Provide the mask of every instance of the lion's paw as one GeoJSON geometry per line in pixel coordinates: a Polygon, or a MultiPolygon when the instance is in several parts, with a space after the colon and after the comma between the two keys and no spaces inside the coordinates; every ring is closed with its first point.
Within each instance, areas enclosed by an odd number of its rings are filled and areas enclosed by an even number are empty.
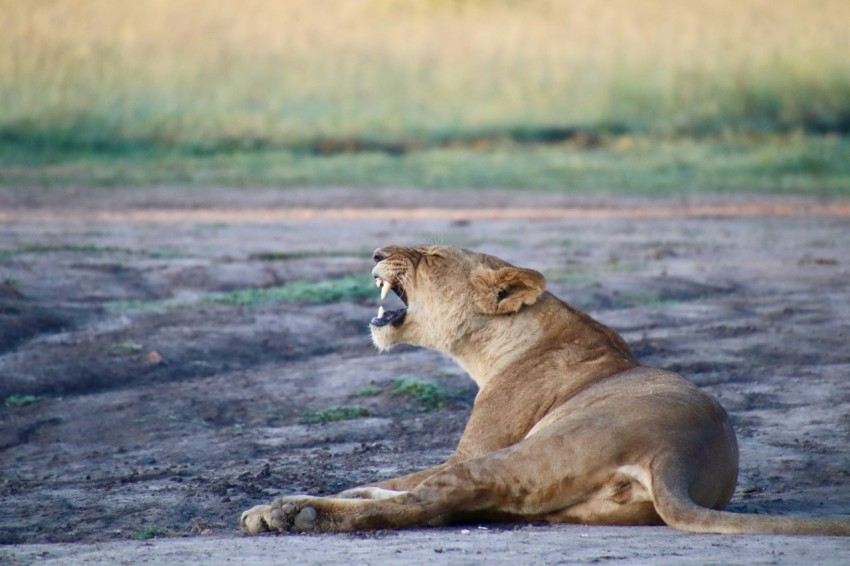
{"type": "Polygon", "coordinates": [[[268,505],[258,505],[242,513],[240,520],[240,527],[244,533],[255,534],[271,530],[271,517],[272,507],[268,505]]]}
{"type": "Polygon", "coordinates": [[[272,524],[278,531],[305,532],[313,531],[316,526],[316,521],[318,514],[315,508],[307,504],[314,498],[300,496],[296,496],[276,500],[272,505],[272,524]]]}
{"type": "Polygon", "coordinates": [[[243,513],[240,520],[240,525],[243,531],[250,534],[255,534],[267,531],[294,532],[309,532],[315,530],[318,514],[315,508],[307,504],[313,499],[306,497],[289,497],[276,500],[271,506],[265,505],[256,506],[243,513]]]}

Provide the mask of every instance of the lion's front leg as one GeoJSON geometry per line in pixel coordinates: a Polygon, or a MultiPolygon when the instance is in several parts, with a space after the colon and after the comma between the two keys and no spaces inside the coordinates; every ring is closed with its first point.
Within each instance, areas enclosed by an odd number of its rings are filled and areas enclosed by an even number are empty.
{"type": "Polygon", "coordinates": [[[249,534],[257,534],[270,531],[306,531],[323,530],[327,531],[340,530],[356,530],[363,527],[347,527],[353,523],[357,523],[357,506],[347,505],[345,501],[377,501],[391,499],[405,494],[424,480],[445,468],[448,464],[443,464],[430,469],[383,481],[373,485],[355,487],[330,497],[293,496],[276,500],[272,505],[258,505],[244,512],[240,519],[240,529],[249,534]],[[346,516],[347,520],[334,521],[329,518],[335,514],[340,517],[346,516]],[[304,515],[297,516],[305,509],[304,515]],[[311,502],[305,506],[304,501],[311,502]],[[319,518],[320,510],[323,518],[319,518]]]}
{"type": "Polygon", "coordinates": [[[362,486],[346,490],[335,495],[334,498],[345,499],[370,499],[374,500],[387,499],[405,494],[408,491],[401,491],[386,489],[374,486],[362,486]]]}
{"type": "Polygon", "coordinates": [[[240,520],[240,526],[245,533],[254,534],[268,531],[291,532],[340,532],[386,528],[399,528],[425,523],[436,514],[416,498],[407,493],[403,492],[398,495],[376,499],[297,496],[284,497],[269,505],[257,506],[243,513],[240,520]]]}

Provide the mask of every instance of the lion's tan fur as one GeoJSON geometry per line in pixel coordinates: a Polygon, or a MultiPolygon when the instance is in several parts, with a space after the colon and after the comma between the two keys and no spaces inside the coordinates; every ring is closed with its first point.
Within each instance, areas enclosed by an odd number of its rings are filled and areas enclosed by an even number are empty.
{"type": "Polygon", "coordinates": [[[636,525],[664,522],[679,529],[704,532],[745,532],[849,535],[850,521],[738,515],[721,511],[732,496],[737,478],[738,454],[735,436],[725,412],[715,400],[675,373],[640,366],[619,334],[546,292],[544,276],[533,270],[516,268],[494,257],[446,246],[392,247],[376,250],[374,276],[404,290],[409,304],[402,322],[372,327],[373,343],[383,351],[403,342],[439,350],[454,358],[480,387],[474,406],[456,451],[447,462],[437,467],[326,498],[290,497],[245,512],[240,523],[247,532],[270,530],[313,530],[336,531],[399,527],[470,520],[538,521],[636,525]]]}

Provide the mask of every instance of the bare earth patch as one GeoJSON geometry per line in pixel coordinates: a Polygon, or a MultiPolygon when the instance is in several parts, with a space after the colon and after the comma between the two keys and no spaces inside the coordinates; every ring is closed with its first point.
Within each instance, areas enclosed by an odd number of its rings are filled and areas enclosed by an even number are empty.
{"type": "Polygon", "coordinates": [[[0,560],[112,563],[247,562],[276,556],[310,563],[459,561],[551,563],[621,560],[658,563],[848,563],[850,542],[837,538],[691,536],[665,528],[607,528],[491,525],[351,535],[241,537],[236,526],[240,511],[284,493],[326,494],[438,463],[453,450],[476,390],[453,362],[431,352],[409,348],[378,356],[368,341],[367,324],[377,307],[377,296],[359,295],[356,276],[369,286],[370,251],[383,244],[446,243],[481,250],[545,273],[551,291],[620,331],[645,364],[676,370],[717,396],[733,417],[741,447],[741,475],[731,511],[850,516],[850,202],[798,198],[669,199],[575,198],[507,192],[368,191],[108,190],[28,191],[0,191],[0,543],[0,560]],[[274,293],[290,284],[326,281],[355,281],[340,297],[305,301],[274,293]]]}

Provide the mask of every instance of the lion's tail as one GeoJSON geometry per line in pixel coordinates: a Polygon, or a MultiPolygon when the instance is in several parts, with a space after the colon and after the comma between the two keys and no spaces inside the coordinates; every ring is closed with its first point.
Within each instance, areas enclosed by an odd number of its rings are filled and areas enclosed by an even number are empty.
{"type": "Polygon", "coordinates": [[[741,534],[745,533],[760,534],[850,536],[850,519],[834,518],[814,518],[741,514],[704,508],[693,502],[689,494],[686,476],[675,464],[666,464],[662,462],[652,466],[652,487],[655,509],[664,522],[669,526],[684,531],[703,533],[741,534]]]}

